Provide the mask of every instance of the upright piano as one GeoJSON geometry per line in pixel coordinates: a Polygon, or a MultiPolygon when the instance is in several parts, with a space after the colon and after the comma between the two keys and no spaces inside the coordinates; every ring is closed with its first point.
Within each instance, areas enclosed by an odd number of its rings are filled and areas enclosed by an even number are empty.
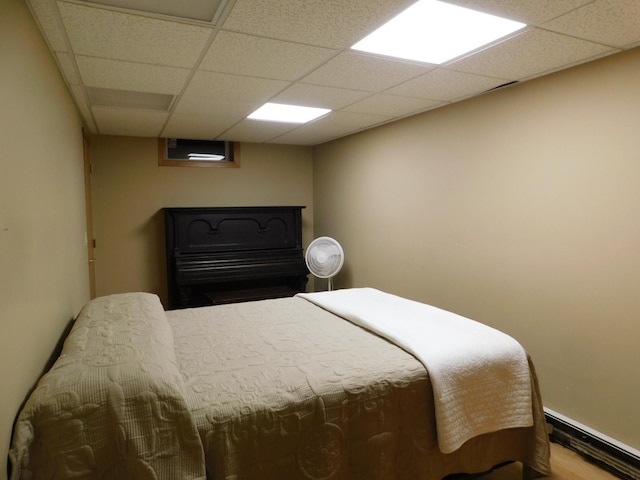
{"type": "Polygon", "coordinates": [[[259,207],[224,207],[164,208],[169,309],[193,307],[289,296],[305,291],[308,272],[303,256],[301,206],[263,206],[259,207]]]}

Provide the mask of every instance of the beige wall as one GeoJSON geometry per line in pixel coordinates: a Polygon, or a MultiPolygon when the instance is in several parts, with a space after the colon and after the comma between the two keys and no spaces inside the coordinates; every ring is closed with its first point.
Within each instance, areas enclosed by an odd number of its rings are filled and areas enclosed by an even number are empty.
{"type": "Polygon", "coordinates": [[[318,147],[314,157],[315,234],[336,236],[347,252],[344,272],[336,280],[336,286],[373,286],[445,308],[498,327],[515,336],[533,356],[541,379],[545,406],[635,448],[640,448],[640,213],[640,48],[495,92],[318,147]]]}
{"type": "Polygon", "coordinates": [[[127,291],[147,291],[159,294],[166,304],[166,268],[165,264],[163,207],[211,206],[298,205],[307,206],[303,211],[303,243],[308,244],[313,238],[312,149],[308,147],[242,144],[240,151],[240,168],[212,168],[158,167],[157,162],[157,139],[107,136],[99,136],[92,139],[94,232],[97,241],[96,262],[97,294],[102,295],[127,291]]]}
{"type": "Polygon", "coordinates": [[[85,222],[81,123],[51,56],[24,2],[20,0],[1,0],[0,5],[0,133],[2,140],[0,175],[0,383],[2,390],[0,397],[0,478],[5,478],[6,458],[13,421],[18,409],[45,366],[67,324],[89,298],[85,222]]]}
{"type": "MultiPolygon", "coordinates": [[[[640,449],[640,367],[638,363],[640,260],[640,136],[640,49],[503,90],[317,148],[242,145],[242,169],[187,169],[157,166],[155,139],[104,137],[92,138],[98,295],[139,289],[165,294],[164,244],[160,211],[163,206],[304,204],[304,244],[317,235],[333,235],[343,243],[348,259],[335,286],[371,285],[446,308],[499,327],[518,338],[537,361],[546,406],[634,447],[640,449]]],[[[22,0],[0,1],[0,106],[0,130],[3,136],[0,182],[0,366],[3,394],[0,398],[0,452],[7,452],[13,416],[45,365],[65,327],[88,298],[80,121],[51,57],[22,0]]]]}

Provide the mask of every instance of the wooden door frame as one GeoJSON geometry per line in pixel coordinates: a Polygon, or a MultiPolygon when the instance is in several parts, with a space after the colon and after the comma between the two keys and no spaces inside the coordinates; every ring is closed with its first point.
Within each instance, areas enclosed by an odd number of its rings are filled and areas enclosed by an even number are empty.
{"type": "Polygon", "coordinates": [[[90,299],[96,298],[95,262],[95,241],[93,231],[91,182],[92,168],[90,158],[90,143],[88,135],[83,128],[82,134],[83,138],[84,183],[85,185],[85,201],[86,223],[86,241],[89,277],[90,299]]]}

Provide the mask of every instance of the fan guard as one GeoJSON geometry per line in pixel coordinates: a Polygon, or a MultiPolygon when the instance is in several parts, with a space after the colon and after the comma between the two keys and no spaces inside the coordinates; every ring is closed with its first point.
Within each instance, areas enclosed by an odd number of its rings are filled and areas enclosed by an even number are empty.
{"type": "Polygon", "coordinates": [[[340,244],[334,239],[330,237],[325,236],[314,239],[306,250],[305,259],[307,266],[312,274],[319,278],[328,278],[328,289],[332,291],[332,277],[336,275],[342,268],[344,261],[344,252],[340,244]]]}

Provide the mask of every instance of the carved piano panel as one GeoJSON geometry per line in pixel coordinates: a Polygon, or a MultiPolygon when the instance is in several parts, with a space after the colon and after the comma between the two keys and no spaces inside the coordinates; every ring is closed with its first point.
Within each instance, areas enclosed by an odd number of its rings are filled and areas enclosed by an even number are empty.
{"type": "Polygon", "coordinates": [[[169,308],[181,308],[289,296],[305,290],[308,271],[304,261],[302,246],[301,207],[212,207],[208,208],[165,208],[165,218],[169,308]]]}

